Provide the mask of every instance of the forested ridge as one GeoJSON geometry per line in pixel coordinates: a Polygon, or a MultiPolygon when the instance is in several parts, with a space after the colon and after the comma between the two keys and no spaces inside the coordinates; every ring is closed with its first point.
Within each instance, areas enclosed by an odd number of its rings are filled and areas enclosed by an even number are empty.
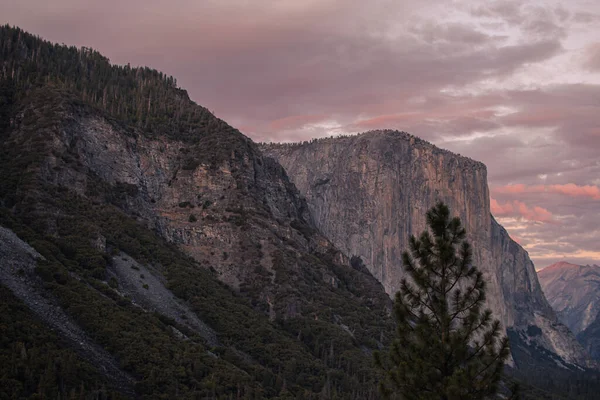
{"type": "Polygon", "coordinates": [[[214,130],[233,129],[224,122],[214,117],[207,109],[196,104],[190,100],[186,91],[178,87],[176,79],[151,68],[112,65],[108,59],[95,50],[84,47],[80,48],[52,43],[30,34],[18,28],[7,25],[0,28],[0,81],[12,85],[19,97],[24,96],[34,88],[46,85],[54,85],[71,91],[84,101],[127,123],[139,128],[145,132],[193,142],[200,132],[214,130]]]}
{"type": "MultiPolygon", "coordinates": [[[[0,146],[0,225],[10,229],[44,256],[31,279],[39,280],[45,291],[99,344],[118,360],[123,371],[136,379],[133,389],[140,398],[356,398],[377,398],[378,373],[372,363],[371,352],[393,327],[383,304],[389,300],[366,270],[338,264],[336,252],[324,254],[303,250],[289,238],[272,238],[279,248],[274,257],[278,288],[291,288],[304,308],[293,317],[270,320],[265,302],[259,300],[261,287],[275,279],[257,264],[252,281],[244,282],[239,293],[219,281],[211,265],[196,263],[121,206],[138,194],[136,188],[126,184],[111,185],[92,174],[83,194],[44,179],[48,156],[57,160],[56,170],[88,174],[73,147],[63,151],[56,147],[64,132],[76,130],[77,121],[89,118],[104,119],[121,135],[171,141],[188,157],[181,161],[183,169],[192,170],[201,164],[216,169],[223,162],[236,164],[238,185],[231,188],[233,201],[251,196],[238,161],[261,157],[254,144],[234,129],[188,99],[186,92],[176,87],[175,80],[151,69],[114,66],[96,51],[52,44],[14,27],[0,27],[0,146]],[[169,290],[218,333],[219,346],[211,345],[193,331],[160,314],[143,310],[120,291],[120,283],[111,276],[112,258],[123,252],[159,272],[169,290]],[[93,245],[99,236],[106,238],[106,251],[99,250],[93,245]],[[327,270],[337,289],[320,276],[327,270]],[[175,332],[184,333],[184,341],[175,332]]],[[[128,391],[113,385],[91,361],[78,354],[56,334],[48,340],[86,368],[79,374],[58,368],[62,361],[36,363],[24,358],[27,374],[16,375],[12,363],[0,364],[0,386],[7,389],[13,380],[22,380],[19,391],[2,393],[7,398],[112,398],[128,396],[128,391]],[[32,379],[53,373],[51,381],[32,379]]],[[[209,202],[204,203],[210,214],[205,221],[219,219],[237,229],[246,229],[259,218],[265,226],[282,223],[265,214],[256,215],[240,206],[219,210],[209,202]]],[[[11,329],[10,341],[23,343],[5,356],[15,359],[23,347],[29,354],[43,351],[43,344],[11,329]]],[[[304,222],[295,220],[290,227],[308,241],[316,232],[304,222]]],[[[43,323],[27,313],[23,318],[34,321],[35,329],[44,329],[43,323]]],[[[248,251],[246,258],[260,260],[260,248],[248,251]]],[[[26,308],[17,298],[11,298],[11,307],[26,308]]],[[[280,289],[281,304],[289,294],[280,289]]],[[[12,327],[18,321],[6,320],[12,327]]],[[[248,239],[248,246],[258,246],[248,239]]]]}

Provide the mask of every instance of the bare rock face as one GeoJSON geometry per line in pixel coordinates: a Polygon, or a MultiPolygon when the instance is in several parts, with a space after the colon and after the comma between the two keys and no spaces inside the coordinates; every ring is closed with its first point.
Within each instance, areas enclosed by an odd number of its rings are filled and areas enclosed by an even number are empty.
{"type": "MultiPolygon", "coordinates": [[[[263,155],[256,144],[233,128],[209,114],[200,132],[190,137],[148,132],[122,123],[57,91],[49,90],[39,97],[35,91],[19,103],[6,147],[12,149],[8,158],[19,160],[34,149],[36,157],[24,164],[27,172],[25,183],[10,180],[5,185],[11,189],[7,202],[14,208],[13,215],[26,222],[32,221],[42,234],[70,241],[74,237],[91,255],[100,252],[106,267],[96,268],[98,279],[107,279],[106,292],[128,300],[145,311],[156,313],[186,329],[174,333],[180,340],[198,333],[208,345],[237,346],[231,349],[247,361],[290,358],[303,359],[309,353],[306,370],[320,377],[330,361],[337,354],[351,361],[338,363],[343,379],[352,381],[344,398],[374,398],[377,392],[371,352],[385,347],[394,333],[390,300],[383,287],[370,273],[341,252],[316,228],[306,203],[279,163],[263,155]],[[40,128],[24,123],[40,109],[54,119],[40,128]],[[315,346],[315,356],[304,341],[328,347],[326,352],[315,346]],[[175,250],[182,250],[187,256],[171,262],[175,250]],[[269,353],[263,352],[258,341],[269,346],[269,353]],[[254,335],[239,334],[257,328],[254,335]],[[354,377],[354,371],[360,371],[360,379],[354,377]],[[318,337],[308,333],[319,331],[318,337]]],[[[4,168],[13,172],[12,162],[4,168]]]]}
{"type": "MultiPolygon", "coordinates": [[[[257,145],[238,131],[224,124],[220,131],[207,132],[191,141],[174,139],[159,135],[153,137],[138,131],[125,129],[116,122],[86,108],[67,104],[62,111],[59,128],[45,134],[47,148],[36,172],[42,185],[67,189],[98,203],[109,203],[124,211],[194,259],[200,265],[215,271],[219,280],[250,298],[256,308],[268,314],[272,320],[309,315],[316,317],[331,306],[329,296],[352,296],[357,303],[362,302],[386,315],[382,318],[370,315],[376,322],[369,324],[384,338],[393,327],[389,313],[391,303],[379,282],[367,271],[358,272],[350,266],[350,260],[317,230],[307,204],[280,164],[262,154],[257,145]],[[340,279],[344,274],[357,275],[354,285],[360,292],[352,293],[340,279]]],[[[28,144],[28,132],[18,129],[13,134],[14,141],[22,146],[28,144]]],[[[160,307],[150,302],[146,308],[164,310],[168,316],[174,307],[164,304],[160,307]]],[[[97,234],[92,245],[98,248],[106,247],[106,239],[97,234]]],[[[335,325],[349,324],[340,313],[335,325]]],[[[123,281],[129,277],[122,274],[118,279],[123,281]]],[[[52,233],[52,222],[48,222],[48,230],[52,233]]],[[[33,108],[39,107],[33,99],[33,108]]],[[[47,213],[46,209],[34,212],[47,213]]],[[[196,329],[205,334],[206,329],[196,329]]]]}
{"type": "Polygon", "coordinates": [[[597,317],[600,310],[600,266],[582,266],[563,262],[559,262],[538,271],[539,280],[547,299],[552,306],[561,321],[570,328],[573,333],[578,334],[590,326],[597,317]]]}
{"type": "Polygon", "coordinates": [[[559,262],[542,269],[538,273],[539,279],[547,298],[562,322],[566,325],[577,335],[577,339],[594,359],[600,360],[600,265],[588,265],[584,266],[572,264],[567,262],[559,262]]]}
{"type": "MultiPolygon", "coordinates": [[[[265,262],[269,264],[271,246],[267,239],[275,230],[280,236],[302,238],[288,223],[293,220],[306,221],[310,219],[307,207],[281,167],[271,159],[264,159],[254,144],[239,133],[231,138],[234,142],[230,151],[200,143],[194,147],[187,143],[161,138],[153,140],[137,135],[126,135],[106,119],[93,115],[76,119],[56,137],[52,146],[57,156],[49,157],[44,165],[43,177],[53,185],[67,187],[85,196],[112,194],[108,200],[136,215],[167,240],[178,245],[197,260],[217,268],[221,280],[236,289],[248,278],[247,273],[254,270],[255,265],[244,268],[238,267],[258,259],[259,247],[265,246],[265,262]],[[222,159],[214,163],[206,162],[204,152],[223,152],[222,159]],[[77,158],[78,169],[64,164],[65,154],[77,158]],[[263,219],[267,226],[250,223],[256,219],[263,219]],[[272,225],[274,219],[282,223],[272,225]]],[[[264,265],[268,270],[272,270],[271,265],[264,265]]]]}
{"type": "Polygon", "coordinates": [[[339,248],[347,254],[361,257],[371,272],[383,285],[390,296],[398,290],[402,276],[401,253],[408,248],[410,234],[419,235],[426,227],[425,212],[440,200],[448,204],[452,212],[460,217],[468,232],[468,239],[473,243],[475,264],[483,271],[488,281],[488,305],[506,328],[526,330],[528,326],[544,321],[544,335],[527,338],[560,355],[569,363],[585,365],[587,356],[569,331],[561,328],[540,287],[534,267],[526,251],[510,238],[508,234],[491,216],[486,168],[483,164],[438,148],[407,133],[394,131],[375,131],[356,136],[324,139],[298,144],[279,144],[263,145],[262,150],[283,165],[291,179],[306,199],[317,226],[339,248]]]}

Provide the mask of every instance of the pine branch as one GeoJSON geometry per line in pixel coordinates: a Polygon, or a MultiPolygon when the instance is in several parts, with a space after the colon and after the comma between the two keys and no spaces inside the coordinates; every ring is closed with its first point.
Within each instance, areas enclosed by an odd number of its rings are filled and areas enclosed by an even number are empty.
{"type": "Polygon", "coordinates": [[[487,347],[496,340],[496,336],[490,334],[488,338],[485,337],[487,335],[484,335],[484,341],[482,343],[477,349],[476,347],[476,351],[466,358],[465,363],[467,363],[468,362],[479,354],[481,350],[487,347]]]}

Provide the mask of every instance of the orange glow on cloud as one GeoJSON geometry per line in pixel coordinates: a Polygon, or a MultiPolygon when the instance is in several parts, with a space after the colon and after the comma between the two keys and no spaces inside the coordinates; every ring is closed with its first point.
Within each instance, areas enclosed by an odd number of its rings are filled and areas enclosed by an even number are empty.
{"type": "Polygon", "coordinates": [[[498,201],[491,197],[490,201],[490,205],[491,211],[494,215],[498,216],[502,216],[511,214],[514,212],[514,208],[510,202],[508,202],[503,205],[501,205],[498,201]]]}
{"type": "Polygon", "coordinates": [[[502,204],[492,198],[490,199],[491,213],[498,217],[515,217],[536,222],[554,222],[552,213],[543,207],[536,206],[530,207],[520,201],[516,200],[502,204]]]}
{"type": "Polygon", "coordinates": [[[553,193],[565,195],[573,197],[587,197],[596,200],[600,200],[600,189],[598,186],[590,185],[585,185],[583,186],[570,183],[569,184],[543,185],[537,185],[529,186],[521,184],[509,185],[493,188],[492,191],[499,194],[512,194],[535,193],[553,193]]]}

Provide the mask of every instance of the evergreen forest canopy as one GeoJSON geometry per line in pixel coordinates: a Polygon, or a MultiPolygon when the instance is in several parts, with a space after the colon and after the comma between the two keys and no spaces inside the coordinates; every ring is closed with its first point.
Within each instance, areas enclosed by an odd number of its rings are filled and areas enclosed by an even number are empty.
{"type": "Polygon", "coordinates": [[[193,143],[203,131],[224,130],[233,130],[230,126],[223,121],[214,117],[207,109],[196,104],[190,100],[186,91],[178,87],[175,79],[156,70],[145,67],[138,67],[111,65],[108,59],[95,50],[51,43],[15,27],[7,25],[0,27],[0,80],[4,94],[11,92],[20,97],[24,96],[33,89],[48,85],[52,85],[69,90],[82,100],[104,111],[108,114],[136,127],[149,134],[160,135],[193,143]]]}

